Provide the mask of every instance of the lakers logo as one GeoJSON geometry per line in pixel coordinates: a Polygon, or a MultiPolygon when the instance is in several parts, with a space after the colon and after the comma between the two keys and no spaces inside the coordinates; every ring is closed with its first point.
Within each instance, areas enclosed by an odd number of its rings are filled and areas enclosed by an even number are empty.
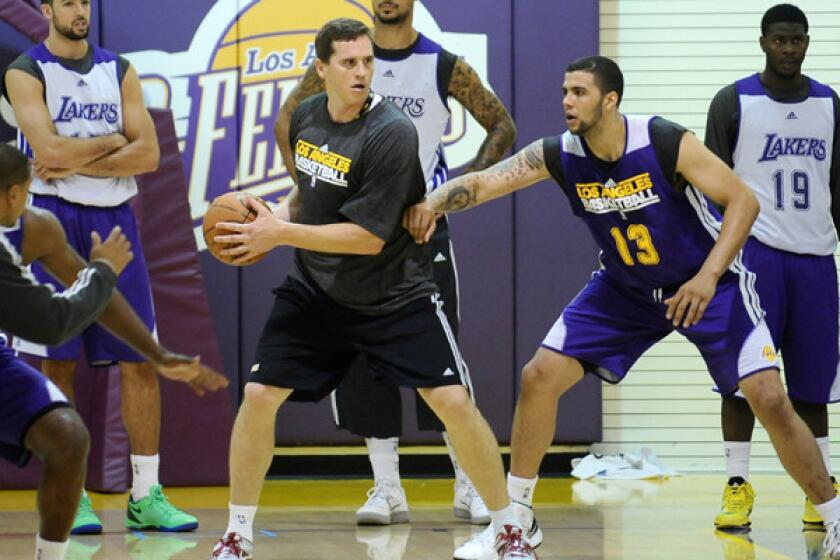
{"type": "MultiPolygon", "coordinates": [[[[192,217],[198,225],[212,199],[232,189],[242,190],[273,200],[285,193],[292,183],[276,145],[273,128],[280,106],[315,59],[314,40],[317,30],[329,20],[340,17],[353,18],[372,25],[372,15],[366,2],[351,0],[217,0],[195,32],[189,50],[178,53],[147,51],[125,54],[140,75],[145,97],[150,106],[170,108],[174,115],[188,183],[192,217]]],[[[481,76],[486,76],[486,38],[442,32],[419,0],[415,6],[415,24],[420,31],[466,58],[481,76]]],[[[456,167],[466,164],[479,148],[484,132],[457,103],[450,101],[452,120],[445,141],[449,165],[456,167]]],[[[204,245],[199,225],[196,238],[202,250],[204,245]]],[[[343,171],[337,168],[328,170],[337,177],[343,171]]]]}
{"type": "Polygon", "coordinates": [[[765,345],[762,350],[762,356],[766,361],[771,362],[776,362],[776,353],[773,347],[769,345],[765,345]]]}

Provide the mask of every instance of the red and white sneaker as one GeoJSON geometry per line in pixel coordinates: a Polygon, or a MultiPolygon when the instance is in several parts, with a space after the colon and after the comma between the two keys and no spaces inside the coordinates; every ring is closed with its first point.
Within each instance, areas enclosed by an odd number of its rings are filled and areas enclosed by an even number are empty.
{"type": "Polygon", "coordinates": [[[251,560],[253,557],[253,544],[249,540],[242,537],[238,533],[230,532],[223,536],[217,543],[210,558],[220,560],[251,560]]]}
{"type": "Polygon", "coordinates": [[[537,560],[536,553],[529,543],[523,537],[523,531],[521,527],[509,525],[504,525],[504,532],[497,533],[495,547],[499,560],[537,560]]]}

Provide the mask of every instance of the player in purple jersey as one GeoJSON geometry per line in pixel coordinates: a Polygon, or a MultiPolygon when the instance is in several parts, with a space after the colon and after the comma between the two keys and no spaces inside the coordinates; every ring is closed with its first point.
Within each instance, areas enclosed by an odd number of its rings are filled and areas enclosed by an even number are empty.
{"type": "MultiPolygon", "coordinates": [[[[795,412],[781,385],[773,344],[753,287],[754,277],[740,264],[740,250],[758,213],[757,199],[743,182],[691,134],[678,125],[659,118],[624,116],[619,110],[624,78],[614,61],[597,55],[573,62],[566,70],[563,102],[569,131],[561,136],[536,141],[516,155],[488,169],[452,180],[418,204],[426,211],[461,211],[552,177],[562,186],[575,214],[584,221],[600,246],[603,266],[563,312],[522,374],[522,386],[513,423],[511,469],[507,487],[534,547],[541,538],[531,507],[539,466],[553,438],[558,398],[590,372],[613,384],[620,381],[643,351],[675,330],[687,337],[700,351],[719,390],[726,395],[740,389],[770,435],[783,465],[807,494],[829,526],[825,550],[831,558],[840,558],[840,502],[820,461],[819,450],[812,434],[795,412]],[[705,197],[726,208],[721,224],[713,219],[706,206],[705,197]]],[[[482,559],[489,549],[490,536],[483,533],[456,551],[455,559],[482,559]]],[[[430,224],[419,215],[410,217],[414,239],[425,241],[430,224]]]]}
{"type": "MultiPolygon", "coordinates": [[[[119,288],[149,330],[155,331],[151,288],[134,217],[128,201],[137,191],[134,175],[155,170],[160,157],[154,124],[144,105],[138,75],[123,57],[87,43],[92,4],[87,0],[42,0],[42,12],[49,21],[48,39],[19,56],[5,72],[2,85],[14,111],[20,130],[19,147],[34,159],[33,206],[49,210],[60,220],[70,244],[81,254],[88,253],[91,230],[104,234],[118,224],[134,246],[135,257],[119,280],[119,288]]],[[[158,482],[161,411],[160,391],[154,364],[96,325],[56,348],[15,338],[17,350],[43,358],[44,372],[73,400],[73,379],[84,343],[84,354],[91,365],[120,364],[121,410],[130,444],[132,472],[131,492],[124,523],[127,528],[184,531],[196,529],[198,519],[170,505],[158,482]]],[[[100,533],[103,526],[83,494],[73,533],[100,533]]],[[[36,264],[32,271],[42,283],[54,282],[50,275],[36,264]]]]}
{"type": "MultiPolygon", "coordinates": [[[[132,257],[130,243],[117,228],[102,243],[95,233],[88,266],[66,243],[62,230],[56,219],[45,211],[25,208],[30,183],[28,159],[8,145],[0,144],[0,267],[0,331],[48,344],[57,344],[76,334],[102,314],[104,325],[160,366],[161,373],[172,379],[189,382],[198,393],[226,386],[226,380],[216,372],[200,366],[197,359],[171,353],[159,345],[114,287],[118,276],[132,257]],[[69,287],[60,293],[38,283],[22,266],[39,259],[69,287]]],[[[41,560],[61,560],[65,557],[68,536],[77,507],[84,478],[89,440],[84,424],[58,387],[19,359],[6,344],[5,336],[0,335],[0,456],[20,466],[26,465],[32,452],[41,459],[43,470],[38,495],[40,521],[35,557],[41,560]]]]}
{"type": "MultiPolygon", "coordinates": [[[[834,254],[837,245],[838,193],[840,186],[840,99],[831,88],[802,74],[801,69],[809,43],[807,17],[798,7],[782,3],[771,8],[762,16],[760,44],[766,56],[765,69],[725,87],[716,94],[708,111],[705,144],[737,173],[759,198],[761,210],[743,252],[746,265],[757,274],[757,286],[772,337],[784,360],[787,390],[794,407],[816,438],[827,470],[831,475],[827,403],[840,399],[838,382],[838,313],[837,278],[834,254]]],[[[752,436],[755,418],[747,403],[739,395],[722,395],[721,415],[727,477],[722,506],[713,523],[720,528],[749,527],[755,492],[748,479],[752,436]]],[[[806,526],[822,525],[822,519],[807,498],[802,518],[806,526]]]]}

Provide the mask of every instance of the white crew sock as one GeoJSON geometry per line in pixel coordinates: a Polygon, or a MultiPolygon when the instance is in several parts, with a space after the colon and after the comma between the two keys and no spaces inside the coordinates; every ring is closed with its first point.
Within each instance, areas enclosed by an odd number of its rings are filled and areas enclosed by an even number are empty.
{"type": "Polygon", "coordinates": [[[515,502],[531,507],[532,506],[534,491],[539,477],[529,479],[516,477],[509,473],[507,479],[507,488],[510,498],[515,502]]]}
{"type": "Polygon", "coordinates": [[[237,533],[243,538],[253,543],[253,524],[255,516],[257,510],[257,506],[240,506],[229,503],[229,522],[225,534],[232,533],[237,533]]]}
{"type": "Polygon", "coordinates": [[[829,436],[824,437],[816,438],[817,443],[821,452],[824,463],[828,472],[829,476],[832,476],[832,472],[830,452],[829,436]]]}
{"type": "Polygon", "coordinates": [[[385,439],[373,438],[366,438],[366,442],[368,450],[369,458],[373,471],[375,483],[390,481],[400,485],[399,462],[398,448],[399,438],[395,437],[385,439]]]}
{"type": "Polygon", "coordinates": [[[152,486],[158,485],[159,455],[157,454],[151,456],[135,455],[131,454],[130,459],[133,476],[131,495],[134,502],[141,500],[149,495],[152,486]]]}
{"type": "Polygon", "coordinates": [[[495,511],[489,511],[494,531],[497,534],[504,531],[504,526],[507,525],[516,526],[520,525],[513,507],[513,503],[509,503],[504,509],[495,511]]]}
{"type": "Polygon", "coordinates": [[[459,464],[447,433],[446,432],[442,432],[443,439],[447,447],[448,453],[452,463],[456,481],[457,484],[471,484],[470,480],[459,464]]]}
{"type": "Polygon", "coordinates": [[[740,477],[748,481],[751,450],[751,442],[729,441],[724,441],[725,461],[727,478],[740,477]]]}
{"type": "Polygon", "coordinates": [[[840,520],[840,497],[836,496],[827,502],[822,504],[814,504],[815,509],[820,515],[826,525],[834,523],[840,520]]]}
{"type": "Polygon", "coordinates": [[[36,541],[35,560],[64,560],[68,545],[68,541],[58,542],[44,540],[40,535],[36,535],[36,541]]]}

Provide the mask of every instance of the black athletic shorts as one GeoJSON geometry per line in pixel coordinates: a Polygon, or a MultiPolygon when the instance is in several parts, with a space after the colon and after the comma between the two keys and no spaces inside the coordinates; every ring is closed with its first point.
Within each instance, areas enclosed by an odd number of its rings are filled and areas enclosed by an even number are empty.
{"type": "Polygon", "coordinates": [[[359,354],[365,355],[370,373],[400,385],[412,387],[436,387],[463,383],[463,363],[454,337],[442,309],[442,303],[437,294],[412,301],[395,311],[382,315],[365,315],[334,302],[316,287],[308,286],[293,278],[287,278],[284,284],[274,290],[275,304],[258,343],[255,362],[251,370],[251,381],[277,387],[293,389],[292,400],[317,401],[334,390],[359,354]]]}

